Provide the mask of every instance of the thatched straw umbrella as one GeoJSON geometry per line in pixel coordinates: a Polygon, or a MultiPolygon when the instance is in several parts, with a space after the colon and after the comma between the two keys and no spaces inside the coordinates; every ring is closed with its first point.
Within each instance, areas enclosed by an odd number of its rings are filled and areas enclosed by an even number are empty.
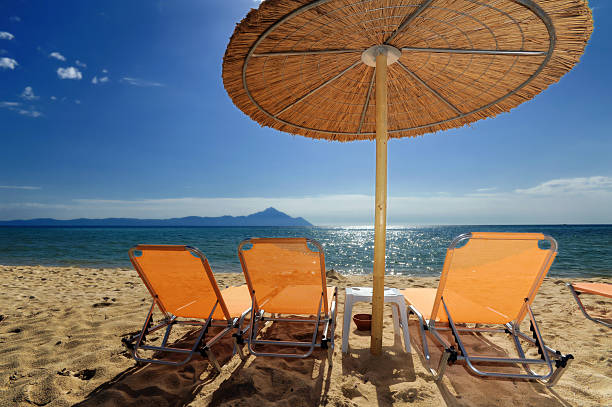
{"type": "Polygon", "coordinates": [[[266,0],[238,24],[227,48],[223,64],[224,87],[237,107],[260,124],[293,134],[338,141],[376,140],[376,179],[373,319],[371,353],[380,354],[382,346],[382,321],[385,256],[387,163],[387,138],[411,137],[461,126],[508,111],[533,97],[558,80],[577,63],[592,32],[592,14],[584,0],[266,0]]]}

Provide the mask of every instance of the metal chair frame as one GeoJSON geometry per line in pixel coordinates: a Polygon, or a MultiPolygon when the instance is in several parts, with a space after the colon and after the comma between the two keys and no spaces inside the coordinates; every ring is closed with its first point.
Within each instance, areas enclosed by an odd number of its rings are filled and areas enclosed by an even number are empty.
{"type": "Polygon", "coordinates": [[[471,371],[481,376],[523,379],[535,379],[550,387],[557,383],[566,368],[574,358],[570,353],[566,355],[544,344],[540,330],[531,308],[526,302],[525,304],[535,338],[530,337],[520,330],[519,325],[514,322],[500,325],[504,328],[477,327],[473,328],[456,326],[443,299],[444,310],[449,320],[449,327],[437,327],[434,320],[425,320],[415,307],[408,306],[409,314],[414,313],[419,320],[419,325],[424,355],[429,370],[436,381],[440,381],[444,374],[446,366],[457,361],[464,361],[471,371]],[[510,335],[520,358],[509,358],[473,355],[468,352],[461,338],[461,333],[505,333],[510,335]],[[479,363],[521,364],[527,373],[523,374],[515,373],[484,372],[474,366],[479,363]],[[426,331],[430,331],[437,343],[443,346],[444,350],[436,369],[431,368],[431,358],[427,341],[426,331]],[[542,359],[526,358],[520,339],[528,341],[537,347],[542,359]],[[549,368],[547,374],[537,374],[528,365],[545,365],[549,368]],[[458,349],[440,335],[445,331],[450,331],[455,339],[458,349]]]}
{"type": "MultiPolygon", "coordinates": [[[[123,344],[127,347],[136,361],[142,363],[152,363],[176,366],[181,366],[189,362],[196,353],[200,353],[203,357],[207,357],[217,371],[221,370],[220,366],[215,355],[210,348],[231,331],[235,331],[234,336],[234,354],[238,353],[242,360],[244,355],[240,346],[243,342],[242,337],[248,330],[242,331],[244,320],[252,309],[245,310],[240,317],[228,321],[222,320],[214,320],[213,315],[219,303],[219,299],[217,299],[208,317],[204,320],[180,319],[166,310],[160,302],[158,296],[136,260],[135,252],[141,249],[138,245],[129,250],[130,259],[136,270],[153,296],[153,300],[144,322],[142,330],[138,333],[122,340],[123,344]],[[167,346],[168,339],[173,328],[176,324],[201,327],[197,332],[197,337],[191,349],[178,348],[167,346]],[[185,358],[179,361],[173,361],[161,359],[155,359],[139,356],[137,352],[141,349],[179,354],[186,354],[185,358]],[[166,328],[162,342],[160,346],[145,345],[146,336],[162,328],[166,328]],[[155,306],[164,314],[163,321],[157,325],[152,327],[152,317],[155,306]],[[208,341],[206,337],[209,327],[219,327],[224,328],[208,341]]],[[[196,248],[189,246],[184,247],[201,260],[204,266],[206,259],[204,254],[196,248]]]]}
{"type": "Polygon", "coordinates": [[[337,287],[333,295],[334,299],[328,316],[322,312],[322,306],[323,294],[319,302],[319,310],[315,319],[285,318],[280,318],[274,315],[265,316],[265,312],[262,308],[256,312],[251,320],[250,331],[248,342],[248,349],[250,353],[256,356],[270,356],[294,358],[308,358],[316,348],[328,349],[328,359],[330,366],[332,363],[336,321],[337,287]],[[310,323],[314,324],[313,336],[311,342],[281,341],[257,339],[266,322],[301,323],[310,323]],[[307,353],[284,353],[262,352],[254,350],[254,345],[292,346],[299,347],[308,347],[307,353]],[[317,342],[319,326],[324,323],[323,333],[320,342],[317,342]],[[262,322],[262,326],[258,325],[262,322]]]}
{"type": "MultiPolygon", "coordinates": [[[[412,312],[418,318],[424,356],[427,367],[436,381],[441,380],[448,365],[460,361],[464,362],[471,371],[480,376],[491,377],[521,379],[535,379],[549,387],[557,383],[566,368],[574,358],[571,354],[564,355],[560,352],[545,345],[536,319],[529,304],[531,297],[535,296],[537,291],[534,284],[518,315],[528,314],[530,322],[530,329],[533,333],[533,337],[528,336],[520,330],[518,317],[514,321],[504,324],[486,324],[501,326],[501,328],[483,327],[476,327],[472,328],[456,325],[443,297],[441,299],[442,306],[448,320],[448,327],[436,326],[435,320],[426,320],[420,312],[412,305],[408,305],[408,317],[412,312]],[[470,354],[465,346],[461,337],[461,333],[504,333],[509,334],[512,339],[519,357],[515,358],[496,357],[470,354]],[[487,372],[475,367],[479,363],[514,364],[521,364],[526,373],[511,373],[487,372]],[[437,369],[431,368],[431,358],[427,341],[426,331],[430,332],[437,343],[443,346],[444,351],[438,363],[437,369]],[[526,358],[520,339],[526,340],[537,347],[540,359],[526,358]],[[548,369],[546,373],[542,374],[533,371],[529,365],[546,365],[548,369]],[[458,349],[440,334],[445,331],[450,331],[456,343],[458,349]]],[[[461,241],[471,238],[469,233],[457,237],[451,244],[448,250],[453,250],[461,241]]],[[[551,236],[544,236],[551,244],[551,254],[557,251],[557,243],[551,236]]],[[[547,269],[543,267],[536,281],[540,279],[547,269]]]]}
{"type": "MultiPolygon", "coordinates": [[[[296,358],[304,359],[310,356],[316,347],[328,350],[328,364],[332,366],[337,312],[337,303],[338,289],[336,286],[332,295],[333,299],[327,314],[323,310],[326,293],[322,292],[319,301],[318,310],[315,318],[282,318],[275,314],[266,313],[265,309],[258,307],[254,290],[251,294],[252,298],[252,317],[250,323],[250,334],[248,338],[248,349],[251,354],[257,356],[296,358]],[[267,322],[276,323],[312,323],[314,327],[311,342],[293,341],[282,341],[257,339],[267,322]],[[255,345],[281,346],[292,347],[304,347],[309,349],[304,353],[290,353],[262,352],[255,349],[255,345]],[[318,339],[318,333],[320,324],[324,324],[323,332],[319,343],[318,339]]],[[[249,286],[252,286],[246,263],[242,255],[242,248],[247,244],[252,243],[252,239],[246,239],[239,244],[238,251],[240,260],[249,286]]],[[[321,258],[320,262],[322,279],[326,279],[323,247],[316,241],[307,237],[306,242],[313,244],[319,251],[321,258]]]]}

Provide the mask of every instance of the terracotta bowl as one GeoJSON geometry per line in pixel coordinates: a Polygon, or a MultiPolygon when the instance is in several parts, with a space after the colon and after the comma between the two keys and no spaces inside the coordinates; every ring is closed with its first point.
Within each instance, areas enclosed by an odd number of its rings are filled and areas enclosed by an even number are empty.
{"type": "Polygon", "coordinates": [[[363,331],[367,331],[371,329],[371,318],[372,318],[371,314],[355,314],[353,317],[353,321],[354,321],[356,325],[358,330],[363,331]]]}

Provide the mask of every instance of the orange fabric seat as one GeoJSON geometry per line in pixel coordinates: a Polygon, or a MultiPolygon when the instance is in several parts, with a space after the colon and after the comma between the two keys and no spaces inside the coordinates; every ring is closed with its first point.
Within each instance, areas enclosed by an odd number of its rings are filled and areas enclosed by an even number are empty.
{"type": "Polygon", "coordinates": [[[327,288],[326,283],[323,252],[314,252],[309,248],[307,238],[254,238],[247,241],[252,247],[246,248],[247,243],[243,242],[239,248],[239,255],[246,281],[257,302],[257,307],[269,313],[311,315],[316,315],[319,311],[321,296],[324,292],[326,301],[321,304],[321,311],[328,315],[332,302],[332,297],[335,287],[327,288]]]}
{"type": "Polygon", "coordinates": [[[579,297],[580,294],[591,294],[603,297],[612,298],[612,284],[601,283],[578,282],[580,283],[568,283],[566,284],[569,288],[579,308],[585,317],[592,321],[603,325],[611,329],[612,327],[609,316],[597,317],[590,315],[588,310],[585,307],[579,297]]]}
{"type": "MultiPolygon", "coordinates": [[[[258,305],[267,312],[272,313],[287,314],[316,315],[318,310],[318,299],[322,295],[321,286],[301,286],[285,287],[275,295],[258,305]],[[312,306],[313,302],[313,298],[317,299],[317,305],[313,308],[312,306]]],[[[331,305],[334,299],[333,294],[336,287],[327,287],[327,295],[328,309],[331,309],[331,305]]]]}
{"type": "MultiPolygon", "coordinates": [[[[227,307],[230,317],[235,318],[239,318],[246,310],[250,309],[252,304],[248,286],[244,284],[240,286],[229,287],[220,291],[227,307]]],[[[224,319],[222,311],[218,306],[213,317],[215,319],[224,319]]]]}
{"type": "Polygon", "coordinates": [[[417,309],[425,319],[430,319],[431,313],[436,296],[437,288],[408,288],[401,291],[407,303],[417,309]]]}
{"type": "Polygon", "coordinates": [[[131,259],[136,270],[163,312],[167,312],[177,317],[185,318],[208,319],[217,300],[218,304],[212,317],[216,320],[229,320],[239,317],[252,306],[248,287],[245,285],[237,287],[230,287],[221,291],[218,286],[209,264],[206,258],[196,256],[197,250],[186,246],[176,245],[139,245],[135,249],[140,255],[135,254],[131,259]]]}
{"type": "Polygon", "coordinates": [[[612,284],[604,283],[590,283],[582,282],[580,283],[572,283],[572,285],[576,291],[586,293],[604,296],[612,299],[612,284]]]}
{"type": "Polygon", "coordinates": [[[409,288],[402,291],[407,302],[422,314],[424,318],[444,322],[449,321],[442,303],[443,299],[454,322],[463,323],[503,324],[513,321],[520,322],[525,316],[524,299],[528,297],[531,303],[557,253],[539,247],[540,241],[545,240],[545,235],[534,233],[472,233],[465,246],[448,248],[438,288],[409,288]]]}
{"type": "Polygon", "coordinates": [[[328,360],[331,366],[334,343],[337,291],[337,287],[327,287],[325,271],[325,264],[323,248],[318,242],[307,238],[250,238],[240,243],[238,253],[245,278],[253,300],[250,323],[250,336],[247,347],[252,355],[261,356],[306,358],[310,356],[316,347],[328,349],[328,360]],[[263,321],[287,327],[292,323],[312,324],[313,330],[309,341],[280,340],[267,338],[263,339],[261,326],[263,321]],[[264,352],[257,350],[258,347],[280,347],[294,348],[286,352],[273,352],[268,349],[264,352]],[[324,326],[323,332],[319,335],[319,326],[324,326]],[[295,351],[301,348],[305,351],[295,351]]]}
{"type": "MultiPolygon", "coordinates": [[[[488,323],[492,324],[509,322],[513,318],[490,306],[483,305],[476,303],[456,292],[447,292],[445,295],[445,301],[453,303],[453,308],[450,312],[453,319],[456,323],[467,323],[471,322],[488,323]]],[[[406,301],[420,312],[425,319],[431,319],[431,313],[436,297],[437,289],[429,288],[410,288],[401,291],[406,301]]],[[[445,322],[449,320],[446,315],[439,312],[435,321],[445,322]]]]}

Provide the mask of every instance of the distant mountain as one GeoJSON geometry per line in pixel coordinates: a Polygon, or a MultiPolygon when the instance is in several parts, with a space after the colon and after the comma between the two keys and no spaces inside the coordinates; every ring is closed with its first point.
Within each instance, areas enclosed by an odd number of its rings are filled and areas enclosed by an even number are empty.
{"type": "Polygon", "coordinates": [[[181,227],[190,226],[194,227],[203,226],[314,226],[302,217],[292,217],[271,207],[262,211],[246,216],[238,216],[204,217],[192,216],[180,218],[162,219],[109,218],[99,219],[93,219],[83,218],[67,220],[59,220],[48,218],[43,218],[24,220],[0,221],[0,226],[26,226],[49,227],[53,226],[60,227],[74,226],[75,227],[181,227]]]}

